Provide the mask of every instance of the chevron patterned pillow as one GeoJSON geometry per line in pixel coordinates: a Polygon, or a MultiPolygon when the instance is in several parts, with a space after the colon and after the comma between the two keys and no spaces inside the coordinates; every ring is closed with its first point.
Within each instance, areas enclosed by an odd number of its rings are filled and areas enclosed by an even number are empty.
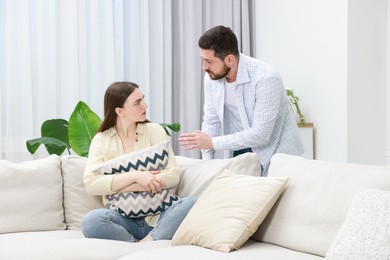
{"type": "MultiPolygon", "coordinates": [[[[105,197],[105,208],[114,210],[127,217],[134,218],[150,215],[155,215],[165,210],[175,203],[179,198],[174,193],[173,187],[169,189],[166,189],[159,193],[139,192],[130,192],[113,194],[105,197]]],[[[116,174],[120,174],[124,172],[135,171],[147,171],[160,170],[165,168],[168,162],[169,140],[146,149],[129,153],[108,161],[104,164],[96,169],[97,173],[102,173],[106,175],[116,174]]]]}

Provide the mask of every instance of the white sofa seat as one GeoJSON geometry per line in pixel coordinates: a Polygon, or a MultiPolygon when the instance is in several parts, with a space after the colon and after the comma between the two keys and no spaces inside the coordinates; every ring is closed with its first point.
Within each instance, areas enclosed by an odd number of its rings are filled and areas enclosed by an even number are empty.
{"type": "Polygon", "coordinates": [[[88,260],[103,259],[107,260],[112,259],[128,260],[137,259],[148,259],[171,260],[175,259],[196,260],[208,260],[216,259],[237,260],[258,259],[259,255],[262,259],[283,260],[314,260],[323,259],[322,257],[296,251],[270,244],[258,242],[250,239],[238,250],[229,253],[225,253],[196,246],[181,246],[171,247],[171,240],[163,240],[141,243],[131,243],[99,239],[85,239],[80,230],[62,230],[58,231],[28,232],[4,234],[0,236],[0,259],[40,259],[44,260],[61,259],[88,260]]]}
{"type": "Polygon", "coordinates": [[[0,259],[30,259],[51,260],[56,259],[91,260],[102,259],[106,260],[119,258],[119,257],[139,251],[148,251],[152,249],[157,249],[166,247],[170,247],[170,241],[166,240],[155,241],[152,243],[131,243],[118,241],[99,239],[86,239],[80,230],[61,230],[57,231],[25,232],[4,234],[0,235],[0,259]]]}
{"type": "Polygon", "coordinates": [[[146,259],[172,260],[174,259],[197,260],[248,260],[252,259],[277,260],[316,260],[323,259],[323,257],[291,250],[286,248],[270,244],[258,242],[250,239],[238,250],[229,253],[225,253],[196,246],[181,246],[153,249],[143,252],[139,251],[129,255],[119,258],[119,260],[146,259]]]}

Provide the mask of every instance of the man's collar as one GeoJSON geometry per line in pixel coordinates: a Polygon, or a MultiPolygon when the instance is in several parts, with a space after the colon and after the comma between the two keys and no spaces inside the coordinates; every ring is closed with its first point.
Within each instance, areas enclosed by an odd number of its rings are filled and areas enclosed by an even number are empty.
{"type": "Polygon", "coordinates": [[[245,57],[244,55],[240,53],[240,56],[238,62],[238,67],[237,71],[236,80],[237,84],[240,84],[250,82],[249,74],[248,73],[246,63],[242,61],[246,58],[245,57]]]}

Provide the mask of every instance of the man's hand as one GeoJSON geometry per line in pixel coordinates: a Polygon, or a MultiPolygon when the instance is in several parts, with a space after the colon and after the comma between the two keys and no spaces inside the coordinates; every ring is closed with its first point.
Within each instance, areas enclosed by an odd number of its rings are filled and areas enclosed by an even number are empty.
{"type": "Polygon", "coordinates": [[[209,135],[204,132],[198,130],[192,133],[187,133],[181,134],[179,138],[178,137],[179,145],[181,146],[185,146],[186,148],[184,149],[188,150],[199,149],[213,149],[212,139],[209,135]]]}

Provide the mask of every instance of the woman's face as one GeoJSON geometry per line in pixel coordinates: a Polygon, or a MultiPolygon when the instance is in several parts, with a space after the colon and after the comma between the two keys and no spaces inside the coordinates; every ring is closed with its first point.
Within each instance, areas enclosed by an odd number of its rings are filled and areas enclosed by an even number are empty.
{"type": "Polygon", "coordinates": [[[122,113],[118,114],[118,115],[127,119],[131,122],[142,122],[146,120],[147,112],[148,105],[146,103],[144,99],[144,94],[137,88],[134,89],[134,90],[129,96],[126,100],[122,108],[120,108],[120,109],[122,113]]]}

